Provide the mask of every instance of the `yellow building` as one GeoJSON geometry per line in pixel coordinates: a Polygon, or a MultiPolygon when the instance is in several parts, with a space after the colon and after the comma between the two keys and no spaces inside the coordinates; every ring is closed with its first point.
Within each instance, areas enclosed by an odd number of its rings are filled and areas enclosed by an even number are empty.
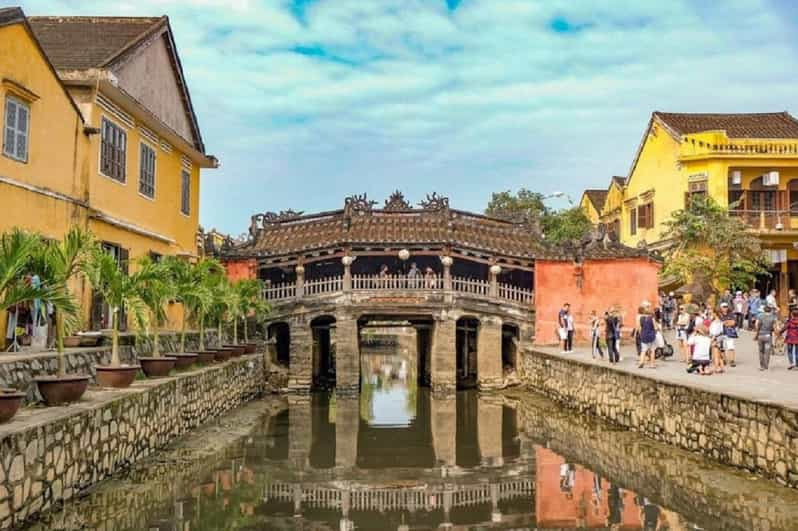
{"type": "Polygon", "coordinates": [[[594,225],[599,223],[600,221],[602,211],[608,192],[607,190],[593,189],[587,189],[583,194],[580,200],[580,206],[594,225]]]}
{"type": "MultiPolygon", "coordinates": [[[[692,194],[708,194],[720,204],[731,207],[731,213],[741,217],[760,238],[775,265],[772,278],[761,281],[760,290],[777,289],[781,298],[786,297],[787,288],[798,288],[798,252],[793,245],[798,239],[798,121],[786,112],[750,114],[693,114],[653,112],[623,188],[620,229],[620,238],[623,243],[633,246],[643,242],[653,249],[665,249],[671,243],[665,239],[663,224],[674,211],[684,208],[692,194]]],[[[605,203],[604,214],[611,208],[605,203]]]]}
{"type": "MultiPolygon", "coordinates": [[[[0,8],[0,96],[3,102],[3,153],[0,157],[0,193],[4,215],[0,219],[0,232],[17,225],[57,239],[76,223],[89,229],[123,265],[144,256],[176,255],[191,259],[197,256],[200,169],[217,167],[217,160],[206,153],[167,17],[25,17],[20,8],[0,8]]],[[[82,292],[88,327],[107,327],[106,313],[101,301],[91,301],[87,289],[82,292]]]]}

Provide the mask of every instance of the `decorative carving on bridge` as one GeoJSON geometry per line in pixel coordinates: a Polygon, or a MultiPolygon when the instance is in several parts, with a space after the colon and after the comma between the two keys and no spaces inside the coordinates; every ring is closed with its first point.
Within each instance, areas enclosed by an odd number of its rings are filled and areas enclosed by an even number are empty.
{"type": "Polygon", "coordinates": [[[407,201],[402,193],[398,189],[390,195],[389,199],[385,199],[385,205],[383,209],[387,211],[399,211],[408,210],[412,209],[412,205],[407,201]]]}
{"type": "Polygon", "coordinates": [[[267,212],[263,214],[263,222],[264,228],[267,223],[272,223],[295,220],[301,216],[305,211],[295,211],[291,209],[283,210],[278,213],[272,212],[267,212]]]}
{"type": "Polygon", "coordinates": [[[350,216],[353,214],[366,214],[371,213],[377,202],[372,200],[369,200],[366,193],[359,195],[356,194],[345,198],[344,212],[345,216],[350,216]]]}
{"type": "Polygon", "coordinates": [[[436,211],[449,209],[449,197],[439,196],[435,191],[431,194],[427,194],[426,199],[419,202],[419,205],[425,210],[436,210],[436,211]]]}

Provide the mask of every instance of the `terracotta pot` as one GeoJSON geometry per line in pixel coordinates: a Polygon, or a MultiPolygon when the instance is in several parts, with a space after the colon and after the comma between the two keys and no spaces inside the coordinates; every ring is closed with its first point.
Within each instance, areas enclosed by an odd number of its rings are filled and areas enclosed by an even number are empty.
{"type": "Polygon", "coordinates": [[[82,338],[79,336],[68,336],[63,339],[63,344],[65,348],[75,348],[80,346],[82,338]]]}
{"type": "Polygon", "coordinates": [[[222,348],[229,350],[231,353],[231,357],[237,357],[242,355],[245,353],[246,347],[243,345],[224,345],[222,348]]]}
{"type": "Polygon", "coordinates": [[[46,405],[51,406],[56,406],[77,401],[82,397],[86,390],[90,380],[90,376],[86,375],[67,375],[62,377],[56,376],[47,376],[35,378],[35,381],[46,405]]]}
{"type": "Polygon", "coordinates": [[[257,350],[257,343],[246,343],[245,345],[244,343],[245,349],[245,353],[248,354],[254,354],[257,350]]]}
{"type": "Polygon", "coordinates": [[[126,388],[130,386],[135,379],[140,367],[139,365],[126,365],[118,367],[106,366],[95,366],[96,370],[96,378],[97,382],[101,387],[126,388]]]}
{"type": "Polygon", "coordinates": [[[80,336],[80,346],[85,347],[96,347],[99,343],[102,338],[99,336],[80,336]]]}
{"type": "Polygon", "coordinates": [[[203,351],[199,351],[197,354],[197,360],[196,360],[198,364],[207,364],[211,363],[215,361],[215,357],[216,351],[214,350],[207,350],[203,351]]]}
{"type": "Polygon", "coordinates": [[[26,395],[25,393],[19,392],[14,389],[4,389],[0,391],[0,423],[3,423],[9,420],[16,414],[26,395]]]}
{"type": "Polygon", "coordinates": [[[168,356],[176,358],[175,369],[181,370],[185,369],[198,362],[198,353],[168,353],[168,356]]]}
{"type": "Polygon", "coordinates": [[[231,357],[232,353],[230,350],[223,349],[215,350],[215,362],[224,362],[228,361],[231,357]]]}
{"type": "Polygon", "coordinates": [[[173,357],[159,356],[161,357],[139,357],[138,360],[144,373],[148,377],[155,378],[168,376],[170,371],[174,368],[177,360],[177,358],[173,357]]]}

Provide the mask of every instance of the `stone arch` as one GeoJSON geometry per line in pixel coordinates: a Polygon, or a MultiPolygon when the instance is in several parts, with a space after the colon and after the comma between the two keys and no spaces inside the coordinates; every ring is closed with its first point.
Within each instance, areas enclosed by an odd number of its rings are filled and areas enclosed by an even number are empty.
{"type": "Polygon", "coordinates": [[[518,347],[520,340],[520,326],[512,322],[503,322],[501,330],[501,360],[504,373],[517,370],[518,358],[518,347]]]}
{"type": "Polygon", "coordinates": [[[270,323],[267,327],[267,336],[270,340],[274,339],[274,347],[271,361],[286,368],[290,367],[290,327],[288,323],[284,321],[270,323]]]}
{"type": "Polygon", "coordinates": [[[335,332],[337,321],[335,315],[323,314],[311,320],[310,325],[312,336],[312,387],[318,389],[328,389],[334,387],[336,382],[336,365],[335,332]]]}
{"type": "Polygon", "coordinates": [[[455,324],[455,331],[456,381],[457,387],[462,389],[476,387],[478,375],[478,347],[480,327],[481,326],[480,319],[475,315],[465,314],[458,317],[455,324]]]}

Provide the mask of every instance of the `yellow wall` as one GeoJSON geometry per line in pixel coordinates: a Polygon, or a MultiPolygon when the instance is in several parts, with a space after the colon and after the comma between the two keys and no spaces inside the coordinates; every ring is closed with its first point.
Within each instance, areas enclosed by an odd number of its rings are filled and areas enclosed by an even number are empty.
{"type": "Polygon", "coordinates": [[[687,189],[686,173],[680,172],[677,166],[679,151],[679,142],[655,123],[644,141],[638,160],[626,184],[621,224],[621,242],[634,247],[639,241],[644,240],[649,244],[658,242],[661,238],[663,222],[670,218],[671,212],[684,207],[684,195],[687,189]],[[654,215],[654,227],[650,229],[638,229],[636,235],[630,233],[630,217],[631,209],[646,202],[641,196],[653,189],[654,215]]]}
{"type": "Polygon", "coordinates": [[[594,224],[598,223],[599,219],[599,213],[596,209],[592,202],[588,197],[587,194],[583,194],[582,198],[580,202],[580,207],[585,213],[589,220],[594,224]]]}

